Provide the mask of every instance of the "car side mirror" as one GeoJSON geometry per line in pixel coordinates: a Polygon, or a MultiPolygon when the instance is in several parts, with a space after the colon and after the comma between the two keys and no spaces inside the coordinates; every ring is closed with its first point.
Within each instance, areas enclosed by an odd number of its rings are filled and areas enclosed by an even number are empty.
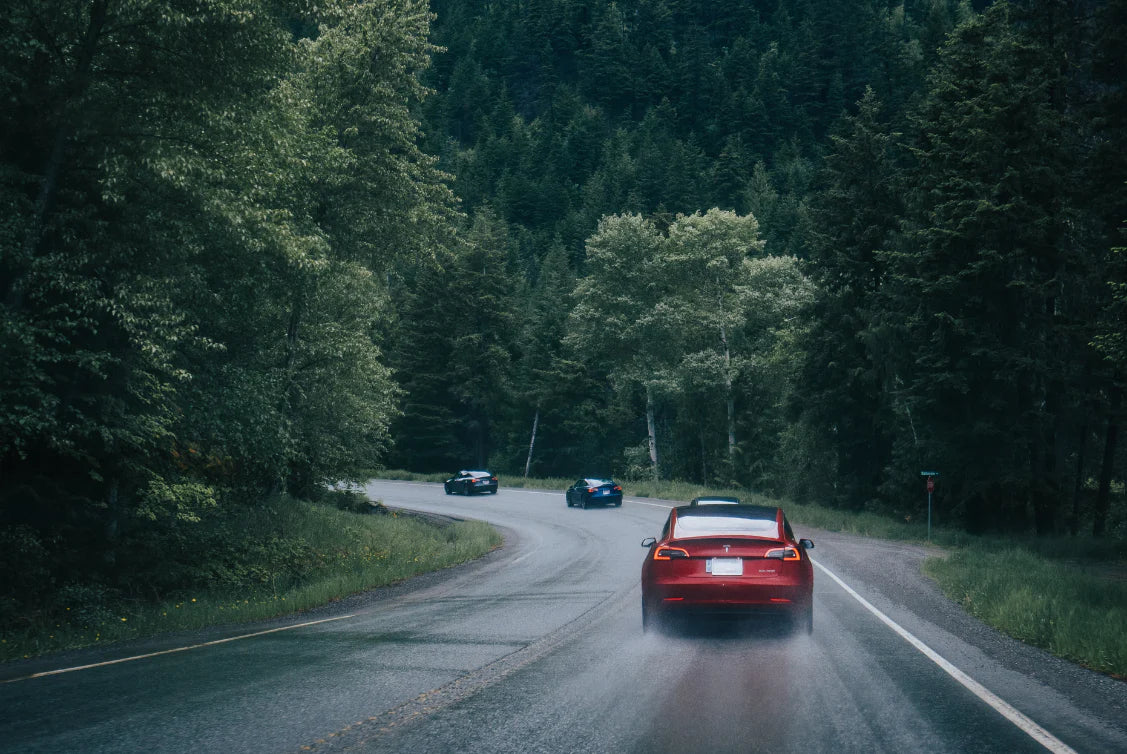
{"type": "Polygon", "coordinates": [[[814,549],[815,546],[813,540],[805,538],[798,540],[801,546],[806,549],[814,549]]]}
{"type": "Polygon", "coordinates": [[[652,536],[644,538],[641,542],[641,547],[649,547],[653,546],[656,542],[656,538],[652,536]]]}

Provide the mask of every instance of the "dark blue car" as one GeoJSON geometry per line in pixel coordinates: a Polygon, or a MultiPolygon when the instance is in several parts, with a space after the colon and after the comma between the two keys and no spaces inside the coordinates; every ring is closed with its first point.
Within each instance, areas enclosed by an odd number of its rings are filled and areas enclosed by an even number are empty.
{"type": "Polygon", "coordinates": [[[497,477],[488,471],[478,470],[461,470],[455,476],[445,481],[444,486],[447,495],[458,493],[465,495],[480,493],[496,494],[498,487],[497,477]]]}
{"type": "Polygon", "coordinates": [[[612,480],[601,478],[583,478],[574,483],[565,493],[568,507],[577,506],[584,509],[591,505],[620,506],[622,502],[622,488],[612,480]]]}

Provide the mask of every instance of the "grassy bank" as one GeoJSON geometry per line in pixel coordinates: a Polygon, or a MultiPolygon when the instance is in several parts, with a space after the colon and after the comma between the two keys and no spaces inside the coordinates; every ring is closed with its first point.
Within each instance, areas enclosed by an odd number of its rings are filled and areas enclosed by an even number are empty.
{"type": "Polygon", "coordinates": [[[1006,548],[958,548],[944,558],[931,558],[924,562],[924,572],[936,580],[946,595],[982,621],[1013,637],[1090,668],[1127,680],[1127,570],[1120,564],[1050,558],[1012,544],[1006,548]]]}
{"type": "Polygon", "coordinates": [[[211,562],[212,585],[172,595],[168,599],[144,601],[90,586],[61,589],[37,607],[9,617],[0,628],[0,661],[208,626],[254,621],[313,608],[355,593],[471,560],[500,545],[500,535],[486,524],[460,521],[444,527],[411,516],[343,510],[333,504],[278,499],[237,514],[224,528],[239,530],[242,545],[239,559],[211,562]]]}

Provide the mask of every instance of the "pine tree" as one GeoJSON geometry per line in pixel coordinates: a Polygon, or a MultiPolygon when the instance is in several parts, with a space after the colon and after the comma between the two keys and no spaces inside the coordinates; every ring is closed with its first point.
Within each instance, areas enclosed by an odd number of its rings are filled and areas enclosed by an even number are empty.
{"type": "Polygon", "coordinates": [[[944,487],[972,525],[1021,525],[1033,518],[1040,533],[1052,531],[1059,492],[1059,469],[1056,464],[1062,394],[1079,347],[1066,326],[1080,264],[1075,256],[1075,131],[1056,94],[1061,86],[1060,51],[1034,35],[1012,7],[1001,3],[960,28],[944,50],[913,124],[915,165],[909,172],[909,225],[894,259],[887,315],[904,323],[897,370],[905,385],[902,398],[914,415],[920,446],[911,454],[901,440],[899,478],[906,484],[915,471],[907,465],[913,461],[945,470],[944,487]]]}
{"type": "MultiPolygon", "coordinates": [[[[837,133],[830,138],[834,150],[827,156],[821,184],[813,199],[812,230],[809,238],[808,266],[816,287],[813,320],[801,375],[793,400],[797,420],[812,429],[808,435],[832,450],[837,463],[828,475],[836,479],[832,499],[841,506],[857,509],[876,497],[891,450],[894,421],[887,398],[892,376],[886,372],[887,350],[876,315],[881,288],[887,275],[881,253],[889,248],[902,211],[894,152],[894,138],[880,120],[880,104],[870,88],[858,104],[857,114],[844,118],[837,133]]],[[[830,491],[816,490],[823,497],[830,491]]]]}

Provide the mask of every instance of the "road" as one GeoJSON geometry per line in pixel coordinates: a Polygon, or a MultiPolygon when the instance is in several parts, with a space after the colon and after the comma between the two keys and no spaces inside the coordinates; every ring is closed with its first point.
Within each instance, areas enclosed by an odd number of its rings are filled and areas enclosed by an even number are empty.
{"type": "Polygon", "coordinates": [[[918,572],[925,548],[794,528],[815,540],[815,634],[795,636],[772,625],[702,625],[659,636],[640,632],[640,539],[658,533],[671,503],[628,497],[620,509],[567,509],[561,493],[503,489],[493,497],[448,497],[433,483],[372,482],[368,493],[389,506],[489,521],[505,532],[506,546],[479,561],[289,619],[0,666],[0,751],[9,752],[836,752],[1127,752],[1127,684],[1081,669],[1004,637],[969,618],[918,572]]]}

